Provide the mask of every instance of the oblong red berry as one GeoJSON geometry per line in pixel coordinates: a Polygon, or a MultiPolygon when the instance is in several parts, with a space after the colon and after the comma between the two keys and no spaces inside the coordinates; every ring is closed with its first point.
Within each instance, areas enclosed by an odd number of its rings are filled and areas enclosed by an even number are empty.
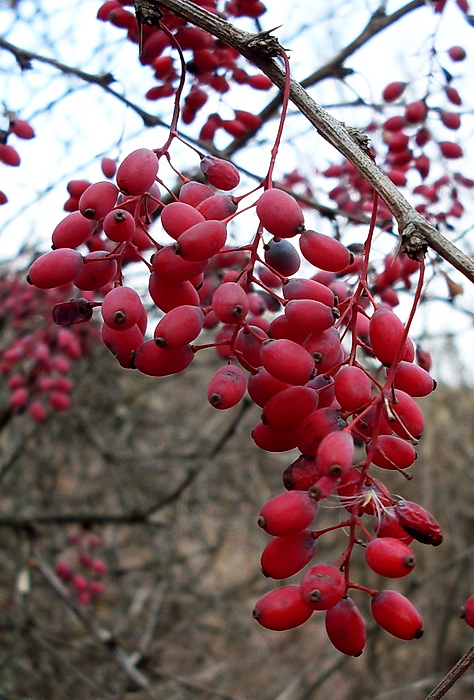
{"type": "Polygon", "coordinates": [[[132,361],[132,366],[144,374],[151,376],[166,376],[179,373],[187,368],[194,358],[194,354],[191,346],[187,345],[171,350],[164,349],[157,346],[154,340],[149,340],[136,348],[132,361]]]}
{"type": "Polygon", "coordinates": [[[186,260],[191,261],[202,261],[207,260],[214,256],[224,247],[227,236],[227,230],[225,224],[217,220],[208,220],[192,226],[180,235],[177,244],[177,248],[178,254],[186,260]]]}
{"type": "Polygon", "coordinates": [[[82,256],[78,251],[68,248],[61,248],[48,252],[36,259],[29,268],[27,279],[30,284],[42,289],[48,289],[58,287],[74,281],[78,276],[84,265],[84,261],[82,256]]]}
{"type": "Polygon", "coordinates": [[[134,151],[127,156],[122,162],[118,168],[116,178],[118,186],[123,193],[127,195],[139,195],[148,191],[152,186],[155,180],[158,170],[158,159],[155,153],[151,150],[145,148],[141,148],[134,151]]]}
{"type": "Polygon", "coordinates": [[[253,612],[253,617],[259,624],[268,629],[278,631],[288,630],[299,626],[305,622],[311,617],[313,610],[302,601],[298,585],[290,585],[281,587],[269,592],[256,602],[253,612]]]}
{"type": "Polygon", "coordinates": [[[87,219],[78,211],[71,213],[60,222],[53,231],[52,238],[52,243],[54,248],[77,248],[88,240],[94,231],[95,223],[87,219]]]}
{"type": "Polygon", "coordinates": [[[225,282],[218,287],[214,293],[212,299],[212,308],[218,319],[222,322],[228,324],[235,324],[241,322],[247,315],[249,311],[249,301],[246,293],[240,284],[233,282],[225,282]]]}
{"type": "Polygon", "coordinates": [[[339,241],[327,235],[310,230],[307,230],[300,235],[299,244],[302,253],[306,260],[316,267],[326,271],[337,272],[341,272],[353,261],[353,254],[339,241]]]}
{"type": "Polygon", "coordinates": [[[402,499],[394,505],[393,509],[398,521],[404,530],[419,542],[436,546],[441,544],[443,538],[440,525],[430,513],[417,503],[402,499]]]}
{"type": "Polygon", "coordinates": [[[397,591],[387,590],[383,590],[374,595],[371,602],[371,606],[372,614],[376,622],[386,631],[398,638],[405,640],[419,639],[423,634],[423,622],[419,612],[408,599],[397,591]]]}
{"type": "Polygon", "coordinates": [[[361,655],[365,646],[366,640],[366,632],[365,623],[361,614],[351,598],[343,598],[332,607],[328,609],[325,615],[325,626],[329,639],[335,648],[342,653],[347,655],[356,657],[361,655]]]}
{"type": "Polygon", "coordinates": [[[101,181],[88,186],[80,197],[78,206],[81,213],[85,218],[92,220],[99,220],[105,217],[115,206],[119,192],[116,186],[112,183],[108,181],[101,181]]]}
{"type": "Polygon", "coordinates": [[[285,579],[297,573],[309,563],[315,554],[317,547],[317,541],[312,535],[311,530],[303,530],[295,534],[286,536],[273,538],[266,546],[262,553],[261,560],[262,573],[266,576],[275,579],[285,579]]]}
{"type": "Polygon", "coordinates": [[[365,550],[365,559],[368,566],[376,573],[382,576],[392,578],[400,578],[409,574],[415,565],[416,559],[414,552],[408,545],[398,539],[389,537],[384,537],[371,540],[368,544],[365,550]]]}
{"type": "Polygon", "coordinates": [[[402,360],[403,352],[400,348],[404,342],[405,328],[403,324],[400,320],[391,310],[384,308],[380,308],[375,311],[370,320],[369,325],[369,334],[370,344],[375,355],[383,364],[388,365],[392,364],[400,349],[402,360]]]}
{"type": "Polygon", "coordinates": [[[300,584],[300,591],[302,599],[307,605],[315,610],[327,610],[339,602],[346,591],[346,585],[344,576],[338,568],[332,565],[321,563],[310,568],[303,577],[300,584]]]}
{"type": "Polygon", "coordinates": [[[276,378],[293,385],[303,385],[310,379],[315,367],[314,360],[306,350],[296,343],[290,340],[282,339],[264,341],[261,346],[261,353],[262,363],[266,370],[276,378]]]}
{"type": "Polygon", "coordinates": [[[261,508],[258,520],[258,525],[270,535],[279,536],[285,536],[290,535],[305,529],[311,524],[316,516],[318,509],[318,503],[305,492],[293,490],[295,491],[286,491],[278,495],[271,499],[261,508]]]}
{"type": "Polygon", "coordinates": [[[118,331],[127,330],[133,326],[136,325],[143,312],[143,304],[137,292],[131,288],[126,286],[117,286],[109,292],[104,298],[101,308],[102,316],[105,323],[114,330],[118,331]]]}
{"type": "Polygon", "coordinates": [[[203,327],[205,316],[203,312],[198,306],[188,305],[182,305],[170,310],[161,318],[156,327],[154,333],[155,342],[162,347],[173,349],[189,343],[196,339],[203,327]]]}
{"type": "Polygon", "coordinates": [[[242,399],[245,393],[247,381],[245,372],[238,366],[227,365],[218,369],[214,374],[209,383],[207,391],[207,398],[210,404],[218,409],[223,410],[233,407],[242,399]]]}
{"type": "Polygon", "coordinates": [[[281,238],[289,238],[294,236],[302,231],[304,227],[304,217],[301,208],[295,198],[283,191],[275,188],[272,188],[267,190],[262,194],[257,202],[256,210],[257,215],[265,229],[275,236],[281,238]]]}

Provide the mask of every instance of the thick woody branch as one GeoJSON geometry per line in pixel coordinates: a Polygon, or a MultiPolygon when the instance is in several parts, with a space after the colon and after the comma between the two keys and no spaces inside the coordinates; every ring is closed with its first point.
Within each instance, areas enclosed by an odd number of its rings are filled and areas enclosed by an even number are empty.
{"type": "MultiPolygon", "coordinates": [[[[371,159],[368,149],[364,147],[364,136],[356,129],[348,128],[316,103],[299,83],[291,80],[290,100],[325,139],[343,155],[373,187],[390,209],[397,222],[401,239],[401,248],[414,257],[421,256],[428,246],[474,283],[474,262],[420,215],[392,182],[371,159]]],[[[265,33],[253,34],[234,27],[219,17],[186,0],[135,0],[135,7],[139,21],[156,26],[160,16],[160,7],[167,9],[213,35],[235,49],[268,76],[279,89],[283,91],[286,75],[274,58],[282,49],[277,39],[265,33]]]]}

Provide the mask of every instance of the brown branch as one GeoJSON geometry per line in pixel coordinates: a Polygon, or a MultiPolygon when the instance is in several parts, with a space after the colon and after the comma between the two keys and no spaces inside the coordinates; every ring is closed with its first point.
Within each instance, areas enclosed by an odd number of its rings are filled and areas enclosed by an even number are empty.
{"type": "Polygon", "coordinates": [[[444,697],[447,692],[471,666],[474,662],[474,644],[461,658],[446,675],[438,685],[426,696],[425,700],[439,700],[440,698],[444,697]]]}
{"type": "MultiPolygon", "coordinates": [[[[474,261],[454,245],[420,215],[392,182],[373,161],[364,145],[363,134],[356,129],[349,128],[318,105],[298,82],[291,80],[290,100],[321,135],[345,157],[372,186],[388,206],[397,221],[401,240],[401,248],[413,257],[420,257],[428,246],[474,283],[474,261]]],[[[285,73],[273,58],[282,48],[275,37],[269,37],[267,33],[252,34],[233,27],[221,18],[186,0],[135,0],[135,7],[141,19],[155,26],[157,22],[158,8],[162,6],[213,35],[235,49],[263,72],[281,91],[285,88],[285,73]]]]}
{"type": "Polygon", "coordinates": [[[22,70],[32,70],[32,61],[37,61],[44,64],[49,65],[65,74],[75,76],[87,83],[97,85],[137,113],[143,121],[144,125],[150,127],[160,125],[164,127],[169,128],[167,124],[157,117],[147,112],[109,86],[116,81],[114,77],[111,73],[98,74],[99,75],[91,74],[58,61],[16,46],[8,42],[4,39],[0,37],[0,48],[8,51],[14,55],[18,64],[22,70]]]}

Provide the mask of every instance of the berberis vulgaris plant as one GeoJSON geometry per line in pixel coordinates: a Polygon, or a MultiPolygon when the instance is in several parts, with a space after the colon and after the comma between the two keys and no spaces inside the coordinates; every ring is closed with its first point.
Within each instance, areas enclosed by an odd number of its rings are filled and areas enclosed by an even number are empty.
{"type": "MultiPolygon", "coordinates": [[[[154,148],[137,148],[118,163],[105,162],[103,182],[70,181],[67,215],[52,232],[52,250],[33,261],[27,281],[41,290],[73,285],[73,298],[55,304],[52,319],[62,327],[85,323],[94,315],[102,318],[102,340],[122,366],[157,378],[185,371],[198,353],[216,350],[222,362],[209,383],[206,399],[218,410],[231,409],[247,395],[262,411],[251,437],[260,449],[275,453],[296,450],[283,474],[283,490],[262,506],[257,523],[271,537],[260,558],[264,576],[280,581],[299,575],[299,582],[279,586],[257,601],[252,615],[261,626],[284,631],[303,624],[316,611],[324,611],[328,638],[341,653],[358,657],[364,650],[367,626],[351,595],[360,590],[370,597],[373,620],[388,633],[407,641],[423,635],[423,619],[408,598],[390,587],[390,580],[408,576],[416,564],[412,541],[438,547],[444,538],[436,519],[422,505],[402,498],[385,486],[382,475],[388,470],[408,479],[425,423],[417,400],[435,390],[428,354],[410,338],[413,319],[423,297],[426,273],[435,274],[441,257],[474,282],[474,262],[445,237],[464,212],[462,201],[474,181],[451,165],[463,157],[462,147],[449,136],[461,126],[461,100],[448,67],[465,59],[465,50],[455,45],[440,57],[433,48],[431,91],[421,94],[403,81],[387,84],[367,133],[343,124],[321,109],[291,76],[289,56],[277,39],[277,31],[248,33],[233,26],[234,18],[264,16],[265,6],[258,0],[227,2],[178,0],[146,1],[108,0],[98,9],[98,18],[126,31],[142,63],[153,68],[158,84],[148,90],[147,99],[175,101],[168,137],[154,148]],[[318,207],[311,183],[295,170],[280,183],[273,178],[290,101],[345,159],[322,173],[333,185],[329,195],[336,208],[320,207],[322,215],[345,217],[358,227],[361,244],[346,244],[306,225],[308,207],[318,207]],[[180,123],[191,124],[212,95],[231,93],[236,84],[263,91],[275,85],[281,90],[279,124],[264,179],[241,193],[241,175],[229,155],[214,148],[215,134],[225,132],[243,143],[259,130],[263,116],[236,108],[234,120],[209,113],[195,142],[181,136],[180,123]],[[389,581],[377,591],[352,579],[351,558],[363,549],[367,567],[389,581]],[[138,261],[148,277],[149,305],[125,279],[126,265],[138,261]],[[342,551],[337,561],[322,561],[318,555],[318,540],[337,529],[342,551]],[[319,525],[318,511],[325,503],[340,505],[341,522],[328,528],[319,525]],[[381,231],[393,232],[393,245],[381,264],[373,256],[374,241],[381,231]],[[198,171],[192,178],[173,163],[172,147],[178,142],[189,149],[187,172],[198,171]],[[411,292],[411,308],[404,323],[395,311],[401,291],[411,292]],[[420,203],[414,208],[398,188],[407,186],[420,203]],[[444,172],[430,178],[431,164],[441,156],[444,172]],[[245,211],[245,233],[237,225],[245,211]]],[[[426,3],[441,19],[447,0],[426,3]]],[[[381,4],[377,18],[382,24],[394,21],[381,4]]],[[[457,0],[458,9],[470,20],[468,2],[457,0]]],[[[426,4],[415,0],[402,10],[407,13],[426,4]]],[[[470,606],[466,603],[465,620],[471,625],[470,606]]]]}

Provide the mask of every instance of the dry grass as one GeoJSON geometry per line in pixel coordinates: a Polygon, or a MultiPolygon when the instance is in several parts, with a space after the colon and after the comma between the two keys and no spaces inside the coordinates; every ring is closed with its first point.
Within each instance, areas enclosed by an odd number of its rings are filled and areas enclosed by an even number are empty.
{"type": "MultiPolygon", "coordinates": [[[[458,607],[474,590],[472,535],[474,531],[474,474],[471,468],[474,446],[474,406],[468,391],[441,388],[423,402],[427,426],[410,484],[397,474],[388,474],[391,490],[423,504],[441,521],[446,539],[439,549],[414,544],[419,562],[409,579],[388,584],[367,575],[358,551],[353,576],[362,583],[406,591],[425,616],[426,634],[420,641],[400,642],[370,624],[368,648],[358,660],[340,656],[326,640],[322,617],[316,614],[304,627],[283,634],[263,630],[250,618],[254,601],[274,585],[259,573],[259,556],[267,539],[254,523],[262,501],[281,491],[281,475],[292,456],[264,454],[254,447],[248,433],[259,417],[256,408],[219,413],[204,400],[206,382],[214,367],[210,354],[177,378],[154,380],[119,369],[107,354],[82,365],[72,410],[36,427],[26,416],[16,416],[1,434],[2,464],[0,579],[0,698],[9,699],[161,698],[168,700],[239,700],[421,700],[474,640],[472,632],[457,616],[458,607]],[[66,535],[82,522],[104,539],[99,553],[109,566],[105,594],[87,609],[61,599],[47,578],[57,559],[74,555],[66,535]],[[112,641],[99,641],[108,630],[112,641]]],[[[340,532],[323,538],[318,558],[334,562],[345,546],[340,532]]],[[[449,693],[450,700],[463,700],[474,696],[474,677],[468,673],[449,693]]],[[[340,513],[325,508],[317,518],[324,526],[336,521],[340,513]]],[[[367,621],[367,597],[362,594],[355,599],[365,611],[367,621]]]]}

